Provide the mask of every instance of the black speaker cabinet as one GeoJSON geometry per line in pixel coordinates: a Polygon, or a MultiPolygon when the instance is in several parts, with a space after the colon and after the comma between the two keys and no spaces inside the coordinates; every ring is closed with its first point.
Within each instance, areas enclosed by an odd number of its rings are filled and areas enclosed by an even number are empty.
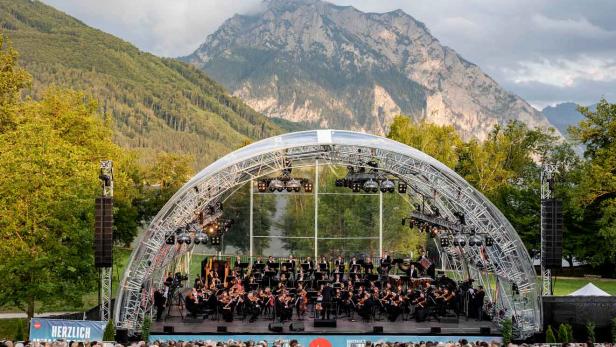
{"type": "Polygon", "coordinates": [[[292,331],[304,331],[305,329],[304,323],[302,322],[294,322],[290,324],[289,329],[292,331]]]}
{"type": "Polygon", "coordinates": [[[314,327],[330,327],[334,328],[337,327],[337,321],[334,319],[315,319],[314,322],[314,327]]]}
{"type": "Polygon", "coordinates": [[[163,326],[163,332],[166,333],[174,333],[174,327],[172,326],[163,326]]]}
{"type": "Polygon", "coordinates": [[[432,334],[440,334],[441,332],[441,327],[431,327],[430,332],[432,334]]]}
{"type": "Polygon", "coordinates": [[[270,323],[268,327],[270,331],[275,332],[279,332],[279,333],[283,332],[283,327],[282,323],[270,323]]]}
{"type": "Polygon", "coordinates": [[[564,229],[562,205],[562,201],[557,199],[543,199],[541,202],[541,260],[543,265],[547,268],[552,269],[556,269],[562,266],[563,233],[564,229]]]}
{"type": "Polygon", "coordinates": [[[379,334],[383,333],[384,329],[383,330],[383,326],[374,326],[373,329],[373,333],[378,334],[379,334]]]}
{"type": "Polygon", "coordinates": [[[227,331],[227,326],[217,326],[217,332],[222,332],[226,333],[227,331]]]}
{"type": "Polygon", "coordinates": [[[112,262],[113,234],[112,232],[113,224],[113,198],[109,197],[100,197],[95,199],[95,232],[94,239],[95,267],[112,267],[112,262]]]}
{"type": "Polygon", "coordinates": [[[490,335],[491,333],[491,328],[489,327],[480,327],[480,335],[490,335]]]}
{"type": "Polygon", "coordinates": [[[128,344],[128,331],[129,330],[120,328],[116,330],[115,339],[117,342],[125,345],[128,344]]]}

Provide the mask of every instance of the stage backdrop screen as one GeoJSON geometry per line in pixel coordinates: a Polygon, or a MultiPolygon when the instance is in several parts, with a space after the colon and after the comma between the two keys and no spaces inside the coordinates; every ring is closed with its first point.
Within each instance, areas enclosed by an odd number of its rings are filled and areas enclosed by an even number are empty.
{"type": "Polygon", "coordinates": [[[31,341],[55,341],[61,339],[65,341],[102,341],[104,330],[107,322],[101,321],[70,320],[46,319],[42,318],[32,318],[30,326],[30,332],[29,337],[31,341]]]}

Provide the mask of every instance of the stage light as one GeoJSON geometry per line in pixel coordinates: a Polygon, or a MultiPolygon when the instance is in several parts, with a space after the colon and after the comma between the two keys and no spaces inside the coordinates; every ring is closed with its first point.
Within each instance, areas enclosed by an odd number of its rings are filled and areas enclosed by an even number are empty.
{"type": "Polygon", "coordinates": [[[353,166],[347,166],[347,170],[349,174],[353,174],[354,172],[355,171],[353,166]]]}
{"type": "Polygon", "coordinates": [[[290,179],[286,184],[286,188],[288,192],[293,192],[291,191],[298,192],[299,192],[301,188],[301,182],[295,179],[290,179]]]}
{"type": "Polygon", "coordinates": [[[399,182],[398,185],[398,193],[402,194],[406,193],[407,189],[407,184],[404,182],[399,182]]]}
{"type": "Polygon", "coordinates": [[[172,234],[167,236],[165,241],[167,245],[174,245],[175,243],[175,235],[172,234]]]}
{"type": "Polygon", "coordinates": [[[191,243],[191,241],[190,237],[186,232],[182,231],[177,237],[177,243],[180,244],[186,243],[187,245],[191,243]]]}
{"type": "Polygon", "coordinates": [[[344,180],[342,179],[336,179],[335,182],[335,186],[338,187],[343,187],[344,185],[344,180]]]}
{"type": "Polygon", "coordinates": [[[270,192],[279,191],[277,192],[282,192],[284,188],[284,183],[281,181],[277,179],[274,179],[270,182],[269,187],[270,192]]]}
{"type": "Polygon", "coordinates": [[[485,245],[488,247],[490,247],[494,245],[494,241],[493,238],[492,238],[488,236],[488,237],[485,238],[485,245]]]}
{"type": "Polygon", "coordinates": [[[378,183],[370,179],[364,183],[363,188],[366,192],[371,193],[369,192],[376,193],[378,190],[378,183]]]}
{"type": "Polygon", "coordinates": [[[360,191],[361,187],[360,189],[360,183],[356,182],[353,182],[352,185],[352,191],[356,193],[360,191]]]}
{"type": "Polygon", "coordinates": [[[458,246],[463,247],[466,245],[466,240],[464,236],[460,235],[455,237],[453,242],[454,244],[454,246],[458,246]]]}
{"type": "Polygon", "coordinates": [[[381,192],[386,193],[384,192],[388,192],[393,193],[395,189],[395,185],[394,184],[391,180],[387,179],[387,180],[381,182],[380,187],[381,192]]]}
{"type": "Polygon", "coordinates": [[[198,233],[197,233],[194,239],[194,241],[195,245],[202,244],[206,244],[208,240],[208,236],[201,232],[200,232],[198,233]]]}
{"type": "Polygon", "coordinates": [[[304,186],[304,191],[307,193],[311,193],[313,189],[313,186],[312,182],[308,181],[306,181],[303,186],[304,186]]]}
{"type": "Polygon", "coordinates": [[[441,247],[449,247],[449,239],[446,237],[442,237],[440,240],[441,247]]]}
{"type": "Polygon", "coordinates": [[[480,247],[482,244],[482,239],[479,237],[475,235],[469,239],[469,246],[475,246],[480,247]]]}
{"type": "Polygon", "coordinates": [[[258,181],[257,186],[258,192],[260,192],[262,193],[267,191],[267,183],[264,181],[258,181]]]}
{"type": "Polygon", "coordinates": [[[210,238],[210,242],[212,246],[217,246],[221,244],[221,237],[219,236],[215,236],[210,238]]]}

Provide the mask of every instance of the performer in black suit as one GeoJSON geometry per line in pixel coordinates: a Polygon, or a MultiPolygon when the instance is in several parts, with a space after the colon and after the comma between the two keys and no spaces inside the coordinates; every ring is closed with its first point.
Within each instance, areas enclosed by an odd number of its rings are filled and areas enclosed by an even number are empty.
{"type": "Polygon", "coordinates": [[[388,275],[389,272],[392,266],[392,260],[387,251],[385,251],[381,259],[380,258],[380,263],[381,271],[383,275],[388,275]]]}
{"type": "Polygon", "coordinates": [[[276,264],[276,262],[274,260],[273,256],[269,256],[267,263],[267,267],[271,270],[274,269],[274,264],[276,264]]]}
{"type": "Polygon", "coordinates": [[[419,274],[417,268],[416,269],[415,264],[411,263],[409,268],[407,271],[407,276],[410,278],[418,278],[419,276],[419,274]]]}
{"type": "Polygon", "coordinates": [[[333,288],[332,288],[330,283],[327,284],[327,285],[323,287],[322,292],[323,300],[322,305],[323,309],[321,312],[321,318],[324,319],[328,319],[330,318],[330,314],[332,302],[334,297],[334,293],[333,288]]]}
{"type": "Polygon", "coordinates": [[[340,272],[344,272],[344,265],[345,267],[344,259],[339,255],[335,261],[335,266],[339,273],[340,272]]]}

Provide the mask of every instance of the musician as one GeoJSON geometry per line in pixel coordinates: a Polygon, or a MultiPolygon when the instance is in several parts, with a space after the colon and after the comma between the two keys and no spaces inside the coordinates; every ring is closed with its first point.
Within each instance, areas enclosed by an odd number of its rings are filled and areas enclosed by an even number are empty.
{"type": "Polygon", "coordinates": [[[474,292],[474,296],[471,301],[470,306],[472,307],[472,311],[474,314],[473,316],[477,318],[478,320],[482,320],[483,316],[483,309],[485,294],[486,294],[483,286],[480,285],[476,291],[474,292]]]}
{"type": "Polygon", "coordinates": [[[165,308],[166,302],[165,290],[169,290],[167,286],[164,287],[166,288],[161,289],[157,289],[154,293],[154,305],[155,305],[157,309],[156,318],[157,321],[160,321],[162,317],[162,314],[165,308]]]}
{"type": "Polygon", "coordinates": [[[267,261],[266,266],[271,270],[275,269],[276,263],[274,260],[273,256],[269,256],[267,261]]]}
{"type": "Polygon", "coordinates": [[[370,257],[366,257],[366,258],[364,261],[364,270],[365,274],[372,274],[374,266],[370,257]]]}
{"type": "Polygon", "coordinates": [[[258,256],[255,262],[255,264],[262,264],[264,263],[261,256],[258,256]]]}
{"type": "Polygon", "coordinates": [[[321,315],[322,319],[329,319],[330,317],[330,313],[333,300],[334,296],[334,292],[332,286],[331,288],[331,284],[328,283],[326,286],[322,285],[321,288],[321,292],[323,300],[322,303],[323,310],[321,311],[321,315]]]}
{"type": "Polygon", "coordinates": [[[380,260],[380,264],[381,270],[384,275],[388,275],[389,272],[392,266],[392,260],[387,251],[386,250],[383,254],[382,258],[380,260]]]}
{"type": "Polygon", "coordinates": [[[296,259],[292,256],[294,255],[289,255],[288,263],[291,263],[291,268],[289,269],[288,270],[293,273],[295,273],[296,269],[296,264],[297,266],[296,259]]]}
{"type": "Polygon", "coordinates": [[[323,257],[322,255],[319,265],[319,271],[323,271],[327,276],[329,273],[329,263],[324,255],[323,257]]]}
{"type": "Polygon", "coordinates": [[[417,278],[419,277],[419,273],[414,263],[411,263],[409,268],[407,271],[407,276],[410,278],[417,278]]]}
{"type": "Polygon", "coordinates": [[[307,270],[307,275],[310,276],[314,271],[314,264],[312,260],[311,261],[311,257],[307,257],[304,261],[304,262],[302,263],[307,265],[303,265],[307,267],[306,272],[307,270]]]}
{"type": "Polygon", "coordinates": [[[344,272],[345,263],[344,260],[340,254],[335,261],[334,264],[336,268],[339,272],[344,272]]]}
{"type": "Polygon", "coordinates": [[[185,306],[190,315],[194,318],[196,318],[197,314],[200,313],[200,309],[193,291],[191,291],[186,295],[185,300],[185,306]]]}
{"type": "Polygon", "coordinates": [[[246,313],[250,315],[249,322],[251,323],[255,321],[260,313],[261,309],[261,304],[262,304],[259,298],[254,293],[250,292],[247,295],[247,297],[245,307],[246,313]]]}
{"type": "Polygon", "coordinates": [[[276,311],[279,317],[281,323],[290,320],[292,316],[292,310],[293,306],[292,306],[291,302],[293,298],[286,293],[284,290],[276,299],[276,311]]]}

